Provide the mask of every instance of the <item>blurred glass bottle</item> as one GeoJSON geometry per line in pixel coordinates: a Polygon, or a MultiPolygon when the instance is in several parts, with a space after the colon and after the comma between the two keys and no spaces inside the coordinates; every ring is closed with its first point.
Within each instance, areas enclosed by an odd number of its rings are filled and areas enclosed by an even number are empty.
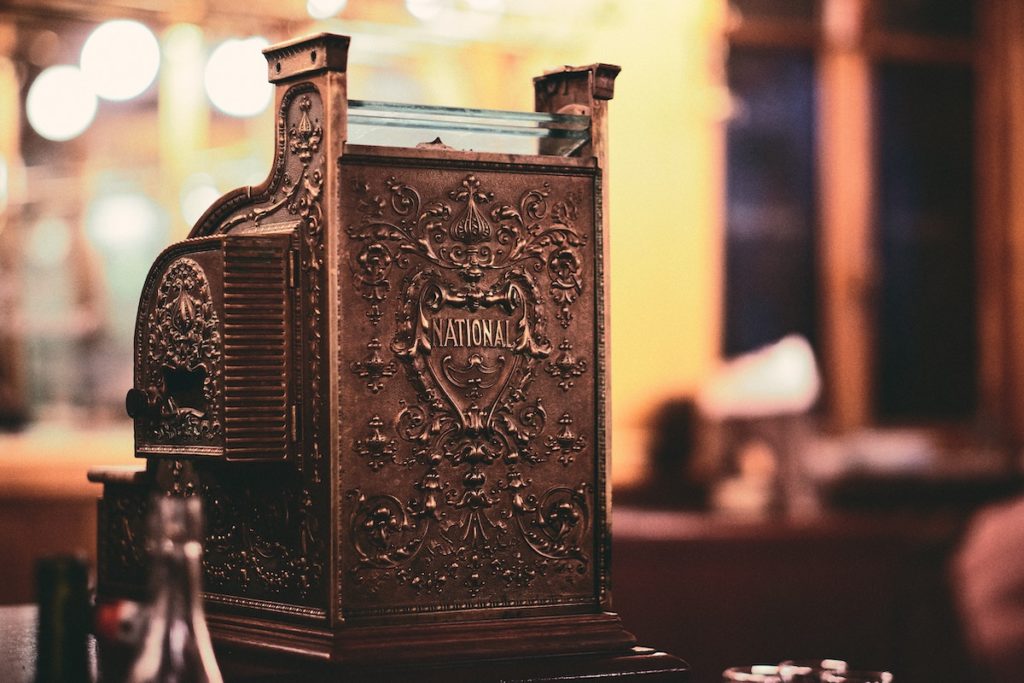
{"type": "Polygon", "coordinates": [[[36,683],[78,683],[94,680],[89,654],[89,629],[91,608],[89,602],[88,569],[84,560],[73,555],[41,559],[36,566],[36,586],[38,609],[36,683]]]}
{"type": "Polygon", "coordinates": [[[223,679],[216,662],[204,614],[201,591],[202,519],[201,501],[196,497],[161,497],[153,499],[149,525],[151,601],[139,652],[128,677],[129,683],[221,683],[223,679]]]}

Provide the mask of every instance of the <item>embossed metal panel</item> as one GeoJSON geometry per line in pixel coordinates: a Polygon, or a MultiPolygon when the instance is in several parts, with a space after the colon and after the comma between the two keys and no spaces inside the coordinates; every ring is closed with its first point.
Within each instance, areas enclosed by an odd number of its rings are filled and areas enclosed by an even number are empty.
{"type": "Polygon", "coordinates": [[[220,240],[204,240],[196,243],[171,247],[160,256],[148,276],[141,300],[136,330],[135,389],[129,396],[129,411],[135,418],[136,455],[223,456],[223,299],[222,278],[223,264],[220,240]]]}
{"type": "Polygon", "coordinates": [[[592,168],[454,162],[442,159],[405,160],[367,155],[342,157],[339,185],[341,196],[339,298],[346,317],[339,330],[341,420],[338,459],[341,502],[340,561],[341,608],[346,619],[504,607],[598,605],[604,585],[603,492],[602,391],[600,376],[601,246],[595,207],[596,171],[592,168]]]}

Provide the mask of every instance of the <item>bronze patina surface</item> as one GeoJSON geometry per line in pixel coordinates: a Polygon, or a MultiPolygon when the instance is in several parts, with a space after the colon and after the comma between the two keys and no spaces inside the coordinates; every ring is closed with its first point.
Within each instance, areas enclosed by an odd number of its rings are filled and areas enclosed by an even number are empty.
{"type": "Polygon", "coordinates": [[[346,37],[322,35],[268,49],[271,80],[277,85],[276,155],[265,183],[228,193],[205,213],[186,240],[167,249],[156,261],[143,289],[137,322],[135,384],[126,401],[135,422],[136,451],[147,469],[134,476],[95,473],[106,485],[100,505],[100,597],[135,596],[144,583],[143,520],[149,492],[202,496],[207,516],[205,582],[211,627],[221,645],[356,665],[604,651],[627,658],[634,641],[610,612],[606,454],[604,114],[618,68],[602,65],[553,72],[536,80],[538,112],[586,114],[592,122],[588,140],[573,156],[474,153],[434,144],[408,148],[347,145],[346,37]]]}

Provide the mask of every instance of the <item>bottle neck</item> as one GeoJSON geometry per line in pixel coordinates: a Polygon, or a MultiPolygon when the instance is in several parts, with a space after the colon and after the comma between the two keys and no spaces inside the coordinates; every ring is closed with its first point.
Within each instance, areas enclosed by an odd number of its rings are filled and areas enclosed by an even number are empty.
{"type": "Polygon", "coordinates": [[[171,619],[177,619],[189,624],[197,622],[205,622],[203,608],[201,587],[202,569],[201,557],[202,551],[201,544],[193,539],[184,541],[168,539],[162,539],[158,542],[152,557],[151,591],[154,615],[159,612],[171,619]]]}
{"type": "Polygon", "coordinates": [[[151,681],[162,680],[168,671],[179,672],[192,669],[189,680],[221,681],[220,674],[215,659],[203,607],[201,587],[202,575],[202,546],[198,540],[185,540],[163,536],[152,545],[151,586],[152,601],[149,610],[148,626],[141,649],[131,676],[130,681],[151,681]]]}

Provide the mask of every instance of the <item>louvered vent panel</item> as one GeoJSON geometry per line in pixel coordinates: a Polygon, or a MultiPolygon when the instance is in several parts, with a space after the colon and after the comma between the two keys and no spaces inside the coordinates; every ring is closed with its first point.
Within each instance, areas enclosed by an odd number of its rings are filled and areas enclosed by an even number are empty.
{"type": "Polygon", "coordinates": [[[289,305],[288,242],[286,238],[246,238],[226,239],[224,250],[224,368],[225,456],[229,459],[254,460],[284,460],[289,449],[288,353],[289,305]]]}

